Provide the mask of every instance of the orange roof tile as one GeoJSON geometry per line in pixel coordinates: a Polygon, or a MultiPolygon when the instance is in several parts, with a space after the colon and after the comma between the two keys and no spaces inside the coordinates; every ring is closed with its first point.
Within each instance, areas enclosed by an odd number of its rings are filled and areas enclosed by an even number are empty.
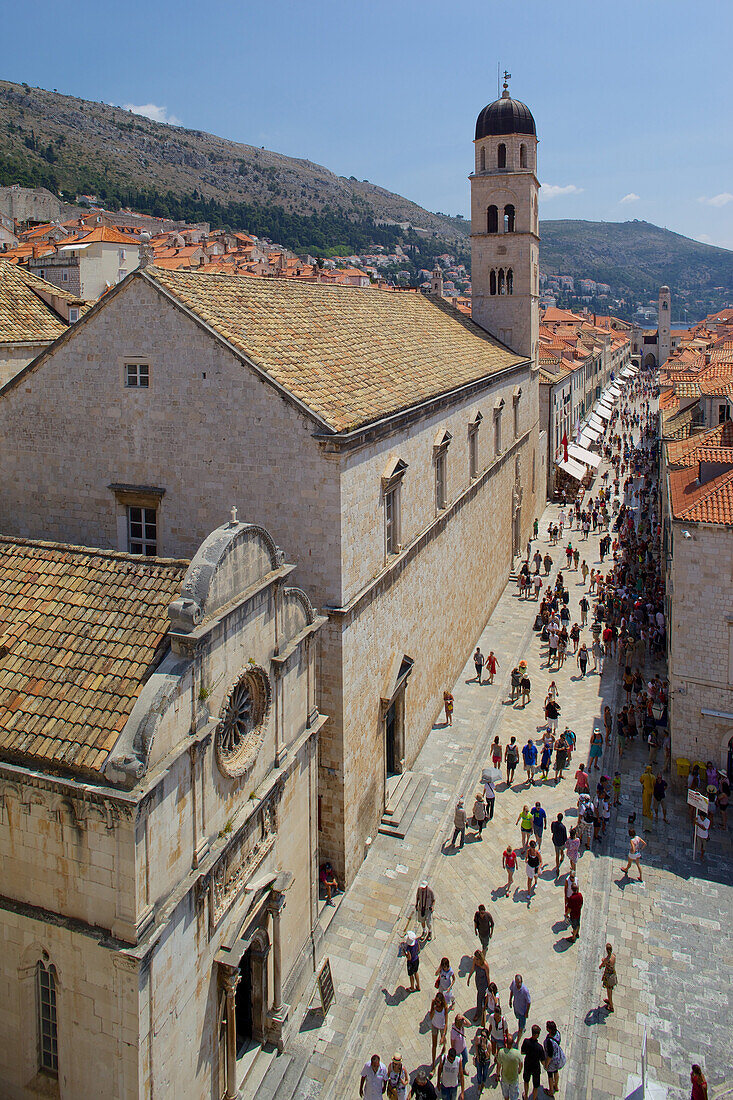
{"type": "Polygon", "coordinates": [[[159,660],[169,625],[168,606],[178,595],[189,562],[139,557],[120,553],[0,536],[0,755],[5,759],[26,761],[83,774],[99,774],[126,721],[146,678],[159,660]]]}

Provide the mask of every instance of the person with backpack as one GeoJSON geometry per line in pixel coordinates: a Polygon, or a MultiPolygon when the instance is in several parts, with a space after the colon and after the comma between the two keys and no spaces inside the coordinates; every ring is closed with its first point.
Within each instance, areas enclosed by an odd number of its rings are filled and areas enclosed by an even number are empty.
{"type": "Polygon", "coordinates": [[[550,1020],[546,1022],[547,1033],[544,1044],[546,1059],[545,1066],[548,1077],[548,1092],[552,1097],[557,1093],[559,1086],[559,1071],[566,1065],[566,1058],[561,1045],[561,1035],[554,1021],[550,1020]]]}
{"type": "Polygon", "coordinates": [[[504,758],[507,771],[507,786],[511,787],[513,780],[515,771],[519,761],[519,749],[516,743],[516,738],[512,736],[505,749],[504,758]]]}
{"type": "Polygon", "coordinates": [[[529,737],[527,742],[523,748],[522,752],[528,785],[534,785],[534,777],[537,760],[537,748],[532,739],[529,737]]]}

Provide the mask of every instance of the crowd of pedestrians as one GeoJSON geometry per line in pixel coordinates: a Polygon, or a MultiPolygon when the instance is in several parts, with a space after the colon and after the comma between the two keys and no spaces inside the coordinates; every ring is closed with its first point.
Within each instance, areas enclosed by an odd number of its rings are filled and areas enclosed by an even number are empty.
{"type": "MultiPolygon", "coordinates": [[[[667,725],[668,685],[661,677],[645,675],[649,663],[664,652],[666,625],[659,553],[660,535],[655,489],[656,461],[651,381],[633,383],[628,398],[609,425],[603,451],[607,466],[593,495],[562,503],[547,532],[560,566],[553,577],[554,557],[530,545],[517,578],[519,598],[537,601],[535,628],[548,677],[571,665],[571,681],[551,679],[544,698],[542,728],[520,745],[514,735],[503,744],[497,735],[490,746],[490,758],[470,799],[458,798],[454,807],[453,830],[445,849],[462,849],[469,833],[479,842],[493,817],[499,782],[508,790],[524,788],[528,795],[517,817],[518,843],[507,843],[501,854],[501,873],[507,880],[493,894],[520,897],[530,906],[545,868],[562,884],[563,916],[570,945],[579,940],[584,900],[577,868],[583,853],[602,841],[621,802],[621,774],[603,771],[605,748],[615,744],[621,757],[638,736],[649,746],[649,764],[641,777],[642,815],[666,818],[665,798],[670,758],[667,725]],[[610,666],[616,670],[622,704],[615,715],[606,705],[591,734],[587,758],[574,762],[578,749],[576,733],[561,720],[566,693],[573,692],[572,680],[601,674],[610,666]],[[571,777],[576,798],[550,822],[538,794],[547,785],[553,789],[571,777]],[[570,574],[582,590],[575,620],[570,610],[570,574]],[[591,532],[599,534],[599,569],[585,546],[591,532]],[[525,865],[526,885],[513,883],[520,861],[525,865]],[[550,832],[551,852],[542,852],[546,832],[550,832]]],[[[475,989],[475,1006],[465,1012],[457,1008],[459,980],[449,958],[443,956],[433,974],[429,1008],[430,1062],[409,1075],[398,1052],[387,1067],[376,1054],[365,1067],[362,1083],[374,1075],[390,1099],[456,1100],[473,1081],[479,1095],[485,1086],[500,1085],[502,1097],[536,1099],[545,1073],[544,1095],[555,1096],[566,1059],[560,1029],[553,1019],[527,1026],[533,998],[521,972],[501,991],[492,980],[488,954],[496,920],[483,902],[474,913],[473,932],[481,946],[471,950],[465,987],[475,989]]],[[[434,892],[426,880],[417,890],[414,910],[423,935],[407,930],[399,949],[406,962],[410,992],[420,991],[420,951],[433,935],[434,892]]],[[[608,943],[598,966],[605,1010],[612,1014],[618,977],[614,947],[608,943]]],[[[530,701],[532,689],[526,661],[511,669],[509,703],[522,710],[530,701]]],[[[637,833],[633,814],[628,823],[628,859],[621,869],[625,876],[633,868],[641,881],[645,842],[637,833]]],[[[500,667],[493,650],[486,657],[478,646],[474,654],[475,683],[492,682],[500,667]]],[[[693,1095],[702,1095],[703,1070],[693,1066],[693,1095]]],[[[452,723],[453,696],[445,692],[446,724],[452,723]]],[[[689,781],[694,787],[708,786],[698,769],[689,781]]],[[[722,789],[721,814],[727,811],[727,793],[722,789]]]]}

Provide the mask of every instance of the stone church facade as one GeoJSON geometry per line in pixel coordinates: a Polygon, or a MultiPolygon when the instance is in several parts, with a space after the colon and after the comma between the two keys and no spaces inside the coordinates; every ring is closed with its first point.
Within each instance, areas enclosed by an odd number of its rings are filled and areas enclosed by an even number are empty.
{"type": "Polygon", "coordinates": [[[235,515],[206,539],[191,562],[0,537],[0,669],[0,867],[3,875],[0,1040],[0,1094],[9,1098],[107,1096],[236,1097],[249,1057],[265,1041],[280,1046],[287,1031],[288,1004],[312,978],[317,942],[317,745],[323,720],[316,703],[318,633],[323,624],[304,593],[288,583],[293,570],[264,529],[238,522],[235,515]]]}
{"type": "Polygon", "coordinates": [[[544,496],[538,453],[538,385],[534,343],[537,303],[532,287],[534,143],[531,169],[517,171],[514,227],[479,243],[487,273],[501,265],[499,248],[513,248],[517,296],[499,304],[512,320],[501,325],[495,294],[477,325],[449,306],[412,293],[144,269],[113,290],[69,333],[0,391],[0,438],[6,471],[0,491],[0,530],[25,537],[45,537],[126,551],[190,556],[231,505],[266,528],[298,563],[297,580],[324,615],[319,705],[328,718],[319,740],[319,853],[349,882],[383,813],[389,777],[410,768],[440,711],[443,690],[454,682],[506,583],[513,556],[524,548],[544,496]],[[498,341],[495,327],[512,328],[498,341]]]}

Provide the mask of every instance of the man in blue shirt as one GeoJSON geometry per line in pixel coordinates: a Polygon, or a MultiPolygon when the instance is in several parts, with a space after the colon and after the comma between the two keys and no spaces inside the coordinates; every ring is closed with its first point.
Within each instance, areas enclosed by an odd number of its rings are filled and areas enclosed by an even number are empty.
{"type": "Polygon", "coordinates": [[[546,824],[547,818],[545,810],[541,807],[541,803],[538,800],[535,805],[530,811],[533,819],[533,830],[537,843],[538,850],[541,850],[541,846],[543,833],[546,824]]]}
{"type": "Polygon", "coordinates": [[[530,785],[534,785],[534,777],[538,754],[536,745],[530,737],[522,750],[525,769],[527,776],[527,780],[530,785]]]}

